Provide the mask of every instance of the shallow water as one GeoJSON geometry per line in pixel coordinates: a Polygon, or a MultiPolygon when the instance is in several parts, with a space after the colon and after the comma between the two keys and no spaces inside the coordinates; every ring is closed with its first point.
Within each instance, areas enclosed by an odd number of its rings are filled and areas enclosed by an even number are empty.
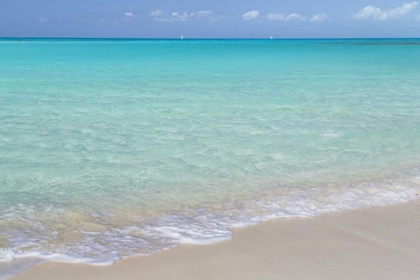
{"type": "Polygon", "coordinates": [[[206,243],[231,237],[231,226],[244,226],[275,217],[313,216],[333,211],[409,201],[416,198],[420,188],[420,53],[419,40],[102,40],[5,40],[0,41],[0,277],[11,275],[44,259],[107,264],[126,256],[152,253],[184,242],[206,243]]]}

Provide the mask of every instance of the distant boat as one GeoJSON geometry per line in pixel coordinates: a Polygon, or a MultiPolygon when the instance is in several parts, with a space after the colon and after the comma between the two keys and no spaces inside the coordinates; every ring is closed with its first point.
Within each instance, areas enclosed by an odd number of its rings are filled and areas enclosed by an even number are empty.
{"type": "Polygon", "coordinates": [[[184,38],[182,34],[180,38],[182,41],[184,38]]]}
{"type": "Polygon", "coordinates": [[[269,40],[273,40],[273,37],[272,36],[268,37],[271,39],[269,40]]]}

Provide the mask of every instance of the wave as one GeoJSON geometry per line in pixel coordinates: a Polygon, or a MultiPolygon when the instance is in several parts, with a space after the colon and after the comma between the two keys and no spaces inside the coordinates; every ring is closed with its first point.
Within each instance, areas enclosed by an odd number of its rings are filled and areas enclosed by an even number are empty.
{"type": "Polygon", "coordinates": [[[343,184],[320,187],[300,188],[283,186],[261,192],[255,192],[218,204],[209,203],[193,207],[183,205],[174,210],[144,214],[132,209],[125,212],[112,213],[112,209],[99,210],[95,213],[72,212],[62,209],[50,210],[48,220],[45,216],[37,220],[36,210],[28,205],[13,206],[3,212],[1,223],[6,225],[2,234],[8,245],[0,250],[0,278],[12,276],[34,265],[47,261],[74,263],[86,263],[94,265],[109,265],[123,258],[136,255],[146,255],[171,248],[182,243],[201,244],[212,243],[232,238],[232,228],[244,227],[275,218],[312,217],[336,211],[344,211],[374,206],[407,202],[419,198],[420,190],[420,177],[411,177],[374,183],[343,184]]]}

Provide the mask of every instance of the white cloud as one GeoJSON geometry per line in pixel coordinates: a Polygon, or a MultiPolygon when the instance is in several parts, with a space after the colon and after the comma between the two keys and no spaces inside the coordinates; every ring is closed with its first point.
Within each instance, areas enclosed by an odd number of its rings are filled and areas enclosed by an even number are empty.
{"type": "Polygon", "coordinates": [[[382,20],[395,19],[401,17],[410,13],[411,11],[415,9],[418,4],[418,2],[413,2],[409,3],[405,3],[401,6],[396,8],[387,10],[383,10],[374,6],[370,5],[367,6],[356,13],[352,13],[352,14],[353,19],[367,19],[382,20]]]}
{"type": "Polygon", "coordinates": [[[244,14],[243,14],[242,18],[247,21],[256,19],[258,18],[260,14],[258,10],[252,10],[254,11],[250,11],[244,14]]]}
{"type": "Polygon", "coordinates": [[[223,15],[215,16],[209,16],[209,21],[214,22],[225,20],[229,19],[228,18],[226,15],[222,14],[223,15]]]}
{"type": "Polygon", "coordinates": [[[190,17],[194,15],[195,14],[189,14],[186,12],[185,12],[181,14],[177,12],[173,12],[172,14],[171,12],[171,18],[168,19],[171,21],[185,21],[190,17]]]}
{"type": "Polygon", "coordinates": [[[157,10],[150,12],[149,15],[155,17],[157,17],[165,15],[165,12],[162,10],[157,10]]]}
{"type": "Polygon", "coordinates": [[[212,21],[212,19],[216,18],[217,17],[213,17],[213,12],[210,10],[204,10],[196,12],[189,13],[185,12],[181,13],[177,12],[172,12],[172,13],[168,15],[162,10],[156,10],[154,11],[149,13],[149,16],[153,16],[156,21],[167,22],[169,22],[186,21],[193,18],[200,19],[207,18],[212,21]]]}
{"type": "Polygon", "coordinates": [[[315,15],[309,20],[312,22],[320,22],[325,20],[326,18],[327,20],[327,15],[324,13],[320,13],[315,15]]]}
{"type": "Polygon", "coordinates": [[[41,17],[37,19],[37,22],[42,23],[47,23],[48,21],[48,19],[44,17],[41,17]]]}
{"type": "Polygon", "coordinates": [[[148,14],[151,16],[153,16],[156,21],[166,22],[185,21],[190,17],[194,15],[193,13],[191,14],[189,14],[185,12],[183,13],[173,12],[169,15],[168,15],[162,10],[157,10],[150,13],[148,14]]]}
{"type": "Polygon", "coordinates": [[[306,18],[302,16],[301,15],[296,13],[291,13],[293,14],[288,15],[285,20],[287,21],[298,20],[305,20],[306,18]]]}
{"type": "Polygon", "coordinates": [[[126,12],[124,15],[128,17],[134,17],[134,14],[131,12],[126,12]]]}
{"type": "Polygon", "coordinates": [[[284,14],[280,14],[268,13],[267,16],[266,16],[268,20],[273,21],[282,21],[286,19],[286,16],[284,14]]]}
{"type": "Polygon", "coordinates": [[[301,20],[305,20],[306,18],[296,13],[294,13],[287,15],[280,13],[281,14],[268,13],[266,17],[267,17],[268,20],[273,21],[284,21],[301,20]]]}
{"type": "Polygon", "coordinates": [[[210,10],[205,10],[203,11],[199,11],[197,14],[197,18],[199,18],[208,17],[212,15],[214,13],[210,10]]]}
{"type": "Polygon", "coordinates": [[[227,18],[227,16],[223,14],[218,14],[220,15],[215,14],[210,10],[204,10],[196,13],[195,15],[197,19],[202,19],[206,18],[208,21],[215,22],[228,19],[227,18]]]}

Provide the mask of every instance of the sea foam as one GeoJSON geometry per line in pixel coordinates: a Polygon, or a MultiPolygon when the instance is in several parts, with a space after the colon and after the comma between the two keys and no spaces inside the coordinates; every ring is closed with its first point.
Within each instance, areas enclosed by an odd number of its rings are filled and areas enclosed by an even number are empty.
{"type": "MultiPolygon", "coordinates": [[[[128,226],[108,225],[108,230],[100,231],[86,231],[82,226],[72,229],[66,227],[66,230],[77,231],[79,235],[76,241],[74,236],[69,239],[61,239],[59,244],[37,243],[38,236],[47,236],[51,232],[57,232],[56,228],[43,228],[44,233],[39,233],[39,228],[28,227],[25,235],[14,229],[4,231],[3,235],[8,236],[11,248],[2,249],[0,255],[1,278],[13,275],[36,264],[48,261],[71,263],[88,263],[94,265],[109,265],[122,258],[137,255],[146,255],[171,248],[180,244],[209,244],[232,238],[232,229],[251,225],[264,221],[277,218],[308,218],[337,211],[344,211],[381,205],[386,205],[407,202],[419,198],[420,190],[420,177],[415,177],[384,182],[331,187],[327,189],[319,187],[298,190],[281,188],[268,191],[264,194],[239,200],[227,201],[218,205],[202,205],[197,208],[184,208],[162,214],[155,214],[148,218],[140,217],[144,222],[128,226]]],[[[98,223],[104,223],[102,218],[98,223]]]]}

